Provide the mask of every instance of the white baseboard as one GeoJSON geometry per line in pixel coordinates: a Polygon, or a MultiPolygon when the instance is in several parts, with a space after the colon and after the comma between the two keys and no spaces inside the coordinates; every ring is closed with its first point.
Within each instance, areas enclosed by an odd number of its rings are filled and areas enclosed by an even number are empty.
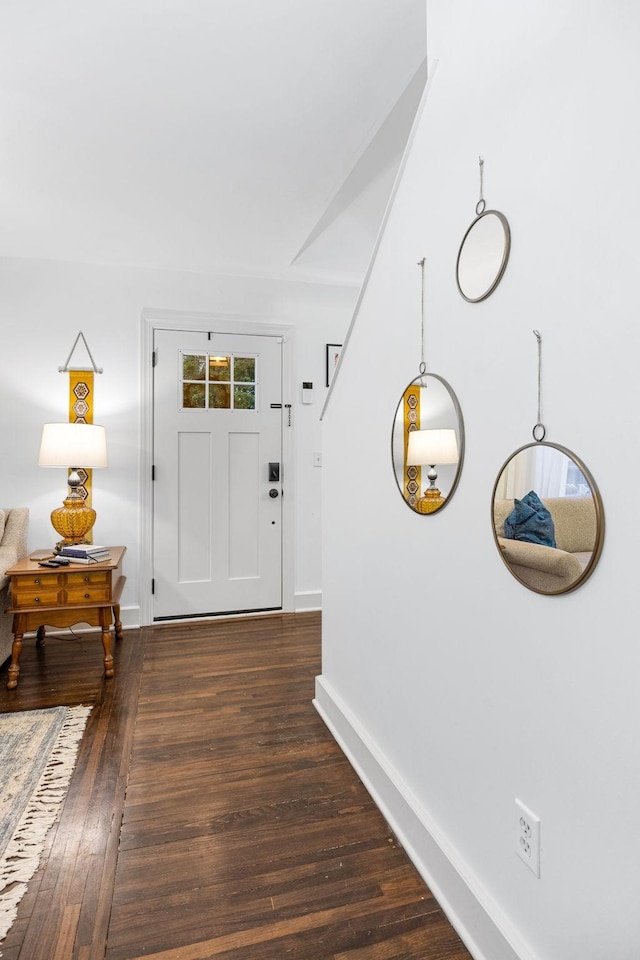
{"type": "Polygon", "coordinates": [[[459,855],[418,800],[370,738],[344,702],[324,677],[316,677],[316,694],[314,705],[415,866],[423,878],[456,931],[475,960],[539,960],[517,932],[504,912],[488,893],[478,879],[462,861],[459,855]]]}
{"type": "Polygon", "coordinates": [[[294,612],[314,611],[322,609],[322,590],[302,592],[294,594],[294,612]]]}
{"type": "Polygon", "coordinates": [[[139,605],[133,605],[131,606],[121,607],[120,615],[123,626],[124,629],[135,628],[140,628],[140,609],[139,605]]]}

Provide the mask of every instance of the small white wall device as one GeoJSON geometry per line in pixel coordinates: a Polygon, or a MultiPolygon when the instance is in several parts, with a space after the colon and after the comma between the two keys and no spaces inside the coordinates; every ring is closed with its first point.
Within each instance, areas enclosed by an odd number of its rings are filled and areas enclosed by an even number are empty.
{"type": "Polygon", "coordinates": [[[307,381],[302,381],[302,402],[305,404],[309,404],[313,403],[313,382],[307,381]]]}

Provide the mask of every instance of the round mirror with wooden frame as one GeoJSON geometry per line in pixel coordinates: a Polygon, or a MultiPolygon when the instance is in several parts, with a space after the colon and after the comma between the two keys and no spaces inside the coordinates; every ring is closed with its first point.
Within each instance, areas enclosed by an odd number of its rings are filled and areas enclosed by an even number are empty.
{"type": "Polygon", "coordinates": [[[603,504],[594,478],[584,463],[565,447],[549,442],[539,441],[522,446],[512,454],[501,468],[493,490],[491,519],[494,537],[502,560],[516,579],[526,587],[538,593],[552,595],[567,593],[582,585],[592,574],[602,551],[605,525],[603,504]]]}
{"type": "Polygon", "coordinates": [[[391,441],[392,465],[397,486],[405,503],[416,513],[428,515],[438,512],[449,503],[459,482],[463,463],[465,440],[462,413],[456,396],[448,382],[436,374],[424,373],[413,380],[404,390],[395,412],[391,441]]]}

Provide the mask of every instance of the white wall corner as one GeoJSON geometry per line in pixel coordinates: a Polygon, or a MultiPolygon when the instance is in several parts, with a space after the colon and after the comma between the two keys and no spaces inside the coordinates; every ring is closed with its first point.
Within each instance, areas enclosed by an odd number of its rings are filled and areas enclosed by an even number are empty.
{"type": "Polygon", "coordinates": [[[294,599],[294,608],[295,612],[318,611],[322,609],[322,590],[312,590],[310,591],[296,592],[294,599]]]}
{"type": "Polygon", "coordinates": [[[369,736],[324,676],[317,676],[314,705],[404,849],[475,960],[540,960],[514,929],[506,915],[472,872],[461,860],[459,855],[369,736]]]}

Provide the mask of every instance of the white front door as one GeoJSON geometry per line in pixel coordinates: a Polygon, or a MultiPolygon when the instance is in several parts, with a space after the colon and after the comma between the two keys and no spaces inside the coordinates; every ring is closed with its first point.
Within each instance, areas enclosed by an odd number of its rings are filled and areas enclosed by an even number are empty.
{"type": "Polygon", "coordinates": [[[154,590],[153,620],[277,609],[282,607],[282,341],[277,337],[158,329],[154,332],[153,521],[154,590]]]}

